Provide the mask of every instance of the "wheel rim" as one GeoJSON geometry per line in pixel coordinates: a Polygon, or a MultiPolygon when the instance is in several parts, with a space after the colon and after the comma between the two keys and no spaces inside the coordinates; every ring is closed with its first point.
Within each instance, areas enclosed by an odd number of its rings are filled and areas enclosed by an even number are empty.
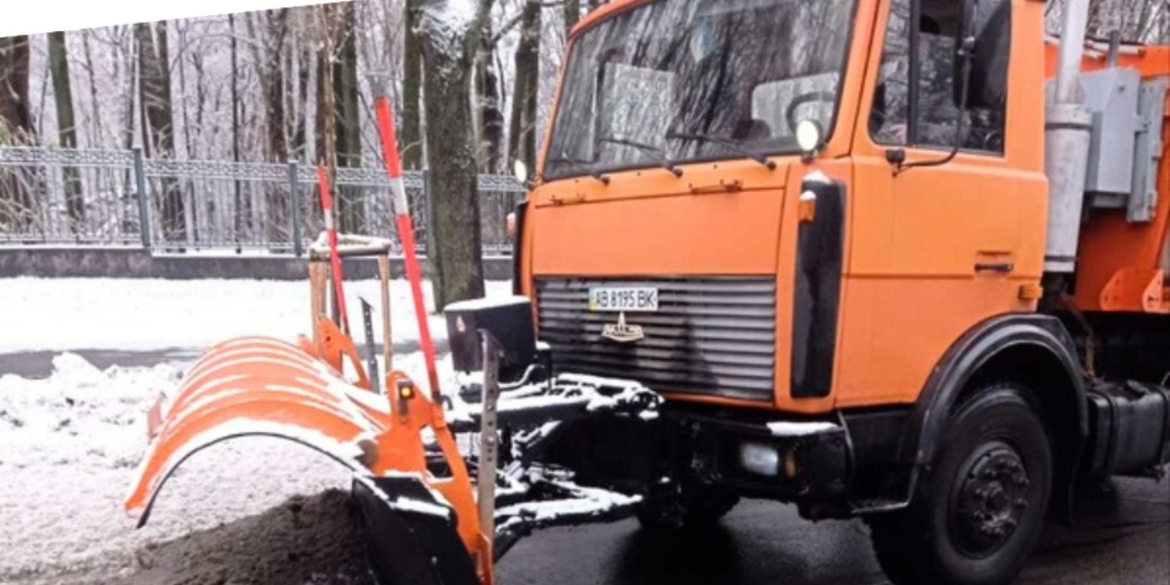
{"type": "Polygon", "coordinates": [[[959,469],[960,474],[951,495],[950,507],[950,523],[956,547],[966,555],[977,558],[989,556],[1001,547],[1014,533],[1029,509],[1028,489],[1031,482],[1023,459],[1013,446],[1001,441],[993,441],[981,445],[967,458],[959,469]]]}

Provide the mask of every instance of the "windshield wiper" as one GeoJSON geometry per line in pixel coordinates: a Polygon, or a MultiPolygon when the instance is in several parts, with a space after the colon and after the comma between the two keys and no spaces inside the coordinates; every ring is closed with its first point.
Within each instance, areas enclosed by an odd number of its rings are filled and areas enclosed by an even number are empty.
{"type": "Polygon", "coordinates": [[[604,185],[609,185],[610,180],[608,176],[598,171],[591,171],[583,167],[594,164],[592,161],[577,159],[564,156],[551,157],[548,162],[568,164],[571,168],[585,172],[589,176],[599,181],[604,185]]]}
{"type": "Polygon", "coordinates": [[[738,141],[708,134],[696,133],[691,133],[671,132],[665,136],[669,139],[682,139],[712,142],[724,146],[757,162],[763,165],[770,170],[776,169],[776,163],[768,159],[762,155],[742,147],[738,141]]]}
{"type": "Polygon", "coordinates": [[[677,177],[681,177],[683,173],[665,154],[662,148],[648,144],[631,140],[615,137],[601,137],[598,141],[606,143],[611,143],[635,148],[641,151],[650,153],[656,156],[661,161],[661,166],[669,171],[677,177]]]}

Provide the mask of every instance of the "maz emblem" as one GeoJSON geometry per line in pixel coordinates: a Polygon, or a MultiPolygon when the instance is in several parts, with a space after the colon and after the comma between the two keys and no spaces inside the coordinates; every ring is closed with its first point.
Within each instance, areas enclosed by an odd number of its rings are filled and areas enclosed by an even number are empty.
{"type": "Polygon", "coordinates": [[[644,339],[645,335],[642,327],[638,325],[628,325],[626,321],[624,312],[620,312],[617,324],[604,324],[601,336],[619,343],[632,343],[644,339]]]}

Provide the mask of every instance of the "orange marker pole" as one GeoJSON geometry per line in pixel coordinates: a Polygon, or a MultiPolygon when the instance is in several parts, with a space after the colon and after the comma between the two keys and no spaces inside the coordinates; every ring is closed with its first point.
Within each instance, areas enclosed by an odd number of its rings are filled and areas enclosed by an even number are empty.
{"type": "Polygon", "coordinates": [[[337,300],[340,322],[337,326],[348,333],[348,323],[343,286],[342,266],[338,250],[338,238],[333,219],[332,206],[332,199],[328,183],[327,170],[323,167],[318,167],[317,173],[327,235],[330,248],[330,254],[333,280],[335,284],[335,295],[337,300]]]}
{"type": "Polygon", "coordinates": [[[416,245],[409,208],[402,180],[402,172],[397,145],[394,122],[389,100],[386,96],[379,96],[375,103],[380,138],[382,143],[386,170],[390,180],[391,198],[399,236],[405,257],[405,269],[410,283],[420,337],[420,345],[423,352],[433,400],[434,404],[441,404],[441,395],[437,372],[434,345],[429,329],[426,306],[423,298],[421,282],[421,272],[416,252],[416,245]]]}

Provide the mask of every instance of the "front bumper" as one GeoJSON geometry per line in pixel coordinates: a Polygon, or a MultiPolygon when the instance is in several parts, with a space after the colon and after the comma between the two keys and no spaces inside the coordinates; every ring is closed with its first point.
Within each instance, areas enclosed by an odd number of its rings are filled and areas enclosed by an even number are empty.
{"type": "Polygon", "coordinates": [[[669,420],[680,426],[691,441],[691,461],[689,467],[702,481],[729,486],[746,495],[804,503],[818,502],[843,504],[847,502],[851,471],[851,445],[847,428],[835,421],[806,419],[778,420],[732,420],[716,416],[675,412],[667,415],[669,420]],[[775,466],[767,464],[767,453],[774,453],[775,466]]]}

